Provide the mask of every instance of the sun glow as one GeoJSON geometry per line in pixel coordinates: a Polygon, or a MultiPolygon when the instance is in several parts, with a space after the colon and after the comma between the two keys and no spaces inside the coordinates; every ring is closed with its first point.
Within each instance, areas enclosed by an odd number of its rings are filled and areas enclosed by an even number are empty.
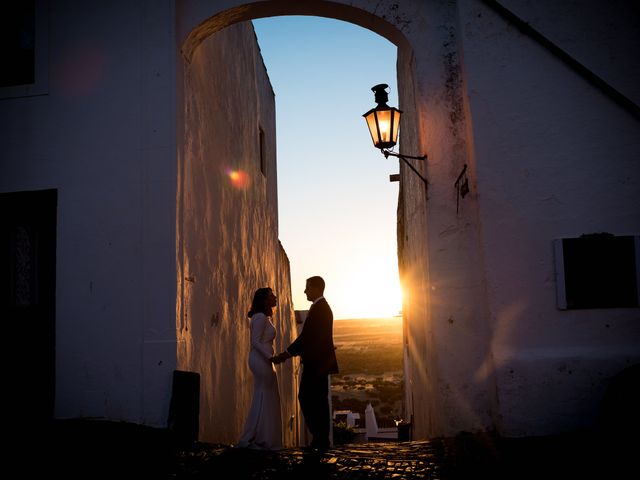
{"type": "MultiPolygon", "coordinates": [[[[402,293],[397,273],[393,268],[392,261],[388,267],[381,263],[377,264],[372,262],[367,265],[346,264],[336,272],[325,276],[327,287],[325,291],[325,296],[332,307],[335,319],[381,318],[386,317],[394,317],[400,315],[402,307],[402,293]]],[[[297,309],[307,309],[309,304],[303,296],[302,303],[294,298],[297,309]]]]}
{"type": "Polygon", "coordinates": [[[402,306],[402,296],[400,286],[398,282],[394,282],[393,279],[385,279],[385,282],[378,282],[374,285],[362,285],[362,281],[351,291],[354,298],[350,298],[343,308],[342,313],[338,312],[337,318],[364,318],[393,317],[400,314],[402,306]]]}

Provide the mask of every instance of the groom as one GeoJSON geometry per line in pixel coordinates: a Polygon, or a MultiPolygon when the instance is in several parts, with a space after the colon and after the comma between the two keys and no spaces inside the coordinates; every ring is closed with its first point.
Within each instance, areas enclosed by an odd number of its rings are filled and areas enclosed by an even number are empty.
{"type": "Polygon", "coordinates": [[[289,346],[286,350],[273,357],[273,362],[278,364],[293,356],[300,356],[303,367],[298,397],[300,406],[307,425],[313,437],[310,447],[320,451],[325,451],[330,447],[329,436],[331,418],[329,408],[329,374],[338,373],[338,368],[333,341],[333,315],[330,307],[324,297],[325,282],[319,275],[307,278],[305,292],[308,300],[313,302],[308,313],[302,332],[289,346]]]}

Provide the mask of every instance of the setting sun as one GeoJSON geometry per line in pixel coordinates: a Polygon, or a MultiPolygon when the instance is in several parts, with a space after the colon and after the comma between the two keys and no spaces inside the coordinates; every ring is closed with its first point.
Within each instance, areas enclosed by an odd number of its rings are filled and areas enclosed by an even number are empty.
{"type": "Polygon", "coordinates": [[[335,318],[362,318],[391,317],[399,314],[402,307],[402,297],[398,277],[391,272],[358,271],[354,270],[333,281],[337,284],[327,292],[334,305],[341,307],[334,314],[335,318]]]}
{"type": "MultiPolygon", "coordinates": [[[[390,251],[388,265],[381,261],[376,262],[372,259],[366,259],[362,262],[352,259],[337,269],[333,269],[324,277],[327,283],[325,296],[332,307],[335,319],[379,318],[384,317],[393,317],[399,315],[402,308],[402,295],[397,272],[392,261],[393,257],[390,251]]],[[[294,287],[294,300],[295,308],[303,310],[309,308],[309,303],[302,292],[296,292],[294,287]]]]}

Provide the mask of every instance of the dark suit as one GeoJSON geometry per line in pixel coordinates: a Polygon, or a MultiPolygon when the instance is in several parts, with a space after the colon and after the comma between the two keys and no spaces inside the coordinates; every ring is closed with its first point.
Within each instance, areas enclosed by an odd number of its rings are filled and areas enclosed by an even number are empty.
{"type": "Polygon", "coordinates": [[[323,448],[329,447],[330,414],[328,396],[328,375],[338,373],[338,368],[333,341],[333,314],[326,300],[322,298],[310,307],[302,332],[286,350],[293,356],[300,356],[303,368],[298,399],[307,425],[313,437],[312,446],[323,448]]]}

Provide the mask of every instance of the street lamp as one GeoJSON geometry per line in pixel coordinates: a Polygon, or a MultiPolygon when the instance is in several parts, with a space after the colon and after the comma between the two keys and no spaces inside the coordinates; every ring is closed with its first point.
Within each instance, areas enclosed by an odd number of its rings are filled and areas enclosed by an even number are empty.
{"type": "Polygon", "coordinates": [[[370,110],[363,115],[366,121],[375,147],[380,149],[386,158],[393,156],[402,159],[421,179],[427,186],[427,180],[406,159],[426,160],[428,156],[413,156],[395,153],[388,150],[396,145],[401,115],[403,113],[398,109],[387,105],[388,99],[387,84],[379,84],[371,88],[375,95],[376,107],[370,110]]]}
{"type": "Polygon", "coordinates": [[[366,121],[375,147],[381,149],[391,148],[396,145],[400,118],[402,112],[396,108],[387,106],[388,96],[386,89],[389,85],[383,84],[375,85],[371,90],[375,93],[375,100],[378,105],[363,115],[366,121]]]}

